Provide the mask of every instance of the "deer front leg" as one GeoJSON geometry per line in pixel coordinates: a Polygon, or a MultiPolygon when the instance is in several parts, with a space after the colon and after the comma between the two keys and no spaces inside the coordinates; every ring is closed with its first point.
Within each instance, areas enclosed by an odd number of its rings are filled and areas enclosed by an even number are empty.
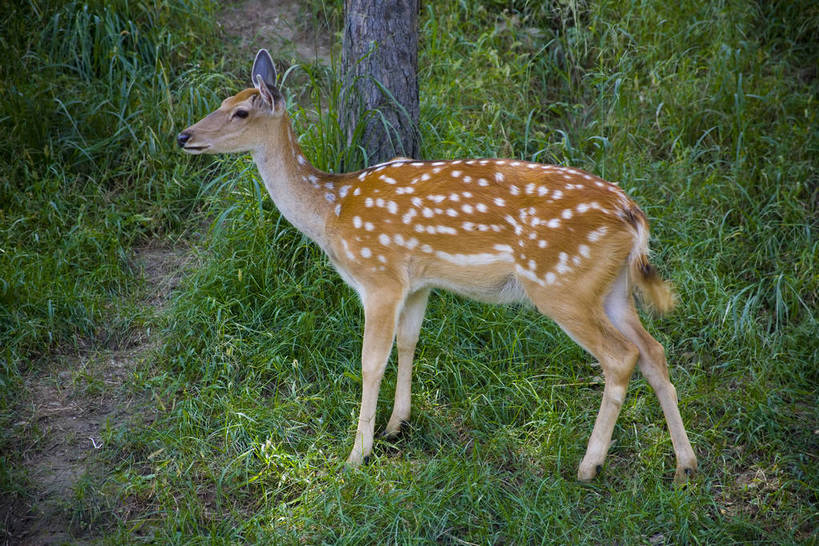
{"type": "Polygon", "coordinates": [[[380,292],[376,294],[368,294],[362,298],[364,304],[365,322],[362,352],[362,395],[360,412],[354,446],[347,460],[348,465],[359,466],[372,451],[375,415],[379,390],[385,367],[392,347],[400,301],[391,293],[380,292]]]}
{"type": "Polygon", "coordinates": [[[429,289],[424,289],[409,295],[399,316],[396,340],[398,359],[398,366],[394,406],[392,414],[383,436],[392,437],[399,434],[402,423],[409,421],[411,410],[411,380],[414,354],[430,291],[429,289]]]}

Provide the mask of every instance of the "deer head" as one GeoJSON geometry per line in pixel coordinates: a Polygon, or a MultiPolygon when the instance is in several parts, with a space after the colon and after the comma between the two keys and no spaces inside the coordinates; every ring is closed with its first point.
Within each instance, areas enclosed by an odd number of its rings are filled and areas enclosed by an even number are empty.
{"type": "Polygon", "coordinates": [[[207,153],[211,154],[248,152],[256,150],[267,135],[280,133],[276,129],[286,113],[285,100],[276,85],[276,70],[271,57],[267,50],[262,49],[257,54],[252,68],[251,75],[254,87],[246,89],[224,100],[219,108],[200,121],[181,132],[177,137],[177,143],[186,152],[193,154],[207,153]]]}

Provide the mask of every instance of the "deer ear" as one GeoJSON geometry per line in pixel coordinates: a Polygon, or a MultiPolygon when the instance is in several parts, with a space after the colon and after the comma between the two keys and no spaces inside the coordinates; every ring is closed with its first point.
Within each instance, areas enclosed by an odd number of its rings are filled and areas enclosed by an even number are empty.
{"type": "Polygon", "coordinates": [[[269,53],[266,49],[260,49],[256,56],[252,67],[251,76],[252,81],[255,87],[259,88],[258,79],[261,78],[269,89],[276,87],[277,73],[272,59],[269,53]]]}
{"type": "Polygon", "coordinates": [[[260,49],[256,56],[251,72],[251,76],[254,86],[258,89],[263,100],[271,110],[276,111],[284,108],[284,101],[282,95],[276,85],[277,74],[272,58],[266,49],[260,49]]]}

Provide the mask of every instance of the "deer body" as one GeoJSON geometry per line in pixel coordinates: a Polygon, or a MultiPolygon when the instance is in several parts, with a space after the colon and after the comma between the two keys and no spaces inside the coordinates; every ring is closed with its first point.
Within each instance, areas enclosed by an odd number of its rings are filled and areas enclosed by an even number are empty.
{"type": "Polygon", "coordinates": [[[515,160],[486,159],[423,161],[401,158],[354,173],[330,174],[316,170],[305,158],[292,131],[269,54],[261,50],[252,70],[255,86],[225,100],[219,109],[179,135],[179,144],[190,153],[251,152],[273,201],[285,218],[322,248],[344,280],[358,292],[364,308],[365,323],[362,353],[362,398],[357,434],[348,462],[357,466],[371,453],[378,390],[394,339],[399,357],[394,409],[386,429],[388,435],[398,434],[401,423],[409,419],[412,360],[430,290],[441,287],[484,302],[529,302],[560,325],[566,333],[600,361],[606,379],[601,407],[578,476],[584,481],[594,477],[603,463],[632,370],[637,364],[657,395],[667,420],[677,458],[677,480],[696,469],[696,459],[683,426],[661,345],[644,330],[634,307],[632,290],[635,286],[661,313],[673,307],[673,294],[647,261],[648,224],[644,215],[619,187],[581,170],[515,160]]]}

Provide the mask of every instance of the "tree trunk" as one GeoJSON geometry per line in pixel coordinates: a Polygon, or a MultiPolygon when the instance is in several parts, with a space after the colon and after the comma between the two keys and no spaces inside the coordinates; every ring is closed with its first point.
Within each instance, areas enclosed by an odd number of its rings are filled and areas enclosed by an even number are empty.
{"type": "Polygon", "coordinates": [[[419,135],[418,131],[419,105],[417,75],[417,28],[418,0],[347,0],[342,55],[342,74],[344,78],[344,95],[340,107],[340,117],[349,142],[353,142],[357,125],[362,122],[360,144],[365,149],[370,164],[382,162],[398,155],[415,158],[419,153],[419,135]]]}

